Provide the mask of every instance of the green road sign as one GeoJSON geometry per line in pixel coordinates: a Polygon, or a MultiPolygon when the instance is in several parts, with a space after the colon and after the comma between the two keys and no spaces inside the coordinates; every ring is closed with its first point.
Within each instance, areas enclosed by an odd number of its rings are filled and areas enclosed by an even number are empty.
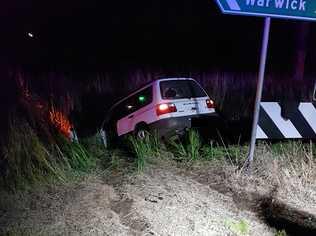
{"type": "Polygon", "coordinates": [[[316,0],[216,0],[219,6],[223,13],[231,14],[244,15],[271,17],[281,18],[302,20],[311,21],[316,21],[316,0]]]}

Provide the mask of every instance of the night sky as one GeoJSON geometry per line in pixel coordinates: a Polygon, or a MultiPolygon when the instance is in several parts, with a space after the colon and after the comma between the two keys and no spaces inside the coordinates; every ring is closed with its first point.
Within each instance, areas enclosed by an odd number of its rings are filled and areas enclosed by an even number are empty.
{"type": "MultiPolygon", "coordinates": [[[[11,0],[2,4],[0,10],[1,18],[0,22],[1,30],[1,61],[7,63],[37,66],[49,65],[76,70],[81,70],[83,64],[87,68],[101,67],[102,68],[120,65],[148,65],[161,66],[180,65],[212,69],[217,68],[230,71],[256,71],[258,66],[263,22],[263,18],[222,15],[213,0],[147,0],[127,1],[109,0],[97,1],[93,0],[87,1],[78,0],[56,1],[23,1],[11,0]],[[34,38],[27,37],[28,32],[34,33],[34,38]]],[[[295,43],[295,36],[300,23],[294,21],[278,20],[273,20],[272,23],[268,70],[277,71],[291,71],[293,62],[295,43]]],[[[307,62],[308,70],[313,71],[313,62],[316,58],[316,51],[313,43],[315,39],[315,26],[311,25],[311,31],[307,41],[307,62]]]]}

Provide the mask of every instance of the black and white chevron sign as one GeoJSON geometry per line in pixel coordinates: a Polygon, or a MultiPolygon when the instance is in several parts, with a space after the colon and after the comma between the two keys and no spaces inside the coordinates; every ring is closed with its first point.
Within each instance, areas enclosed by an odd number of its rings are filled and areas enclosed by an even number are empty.
{"type": "Polygon", "coordinates": [[[281,115],[281,111],[282,111],[280,103],[276,102],[262,102],[260,107],[260,111],[259,120],[257,128],[257,139],[311,139],[316,139],[316,105],[312,103],[298,103],[297,105],[286,118],[281,115]]]}

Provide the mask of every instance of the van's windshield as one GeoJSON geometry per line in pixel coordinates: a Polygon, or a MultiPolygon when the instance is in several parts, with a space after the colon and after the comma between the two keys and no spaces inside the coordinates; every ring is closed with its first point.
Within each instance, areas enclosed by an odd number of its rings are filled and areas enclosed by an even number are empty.
{"type": "Polygon", "coordinates": [[[164,81],[160,82],[160,85],[161,95],[163,99],[172,99],[191,98],[205,97],[207,96],[205,92],[203,90],[195,81],[191,80],[166,80],[168,81],[164,81]]]}

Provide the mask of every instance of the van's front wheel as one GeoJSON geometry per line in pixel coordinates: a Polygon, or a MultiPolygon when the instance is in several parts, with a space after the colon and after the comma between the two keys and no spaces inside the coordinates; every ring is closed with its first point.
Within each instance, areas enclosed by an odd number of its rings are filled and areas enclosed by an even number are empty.
{"type": "Polygon", "coordinates": [[[139,140],[144,140],[147,136],[148,138],[149,132],[149,130],[147,125],[145,124],[139,124],[141,125],[137,125],[137,126],[134,133],[136,138],[141,139],[139,140]]]}

